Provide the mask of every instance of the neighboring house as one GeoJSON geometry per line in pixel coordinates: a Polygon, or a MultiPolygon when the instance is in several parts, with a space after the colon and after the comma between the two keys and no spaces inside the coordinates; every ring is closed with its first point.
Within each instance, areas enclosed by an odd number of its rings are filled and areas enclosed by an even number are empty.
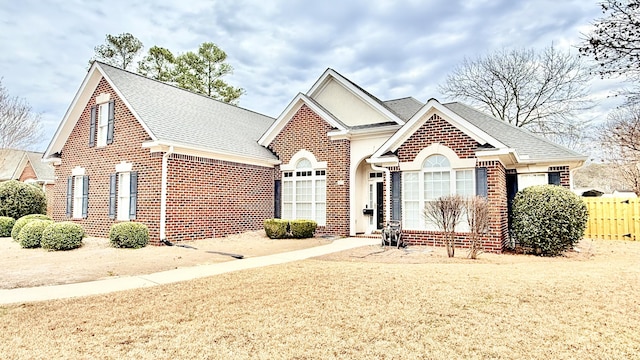
{"type": "Polygon", "coordinates": [[[10,149],[0,149],[0,181],[13,180],[18,180],[23,182],[37,184],[45,190],[47,185],[52,185],[54,181],[54,169],[51,164],[42,162],[43,153],[22,150],[10,149]]]}
{"type": "MultiPolygon", "coordinates": [[[[53,218],[72,219],[82,224],[91,236],[106,236],[113,222],[135,220],[149,225],[152,243],[165,239],[173,241],[211,237],[261,228],[263,220],[272,217],[313,219],[319,223],[317,234],[353,235],[374,233],[390,219],[402,220],[405,238],[415,244],[441,244],[441,235],[421,217],[425,203],[445,194],[478,195],[487,196],[491,205],[491,226],[483,244],[488,251],[500,252],[508,241],[508,206],[516,191],[530,185],[550,183],[570,187],[570,171],[582,165],[587,158],[459,103],[442,104],[433,98],[425,104],[411,97],[382,102],[332,69],[326,70],[308,92],[297,94],[278,118],[274,119],[96,62],[84,80],[44,156],[54,163],[58,180],[55,185],[53,218]]],[[[464,245],[466,233],[460,232],[458,239],[464,245]]]]}

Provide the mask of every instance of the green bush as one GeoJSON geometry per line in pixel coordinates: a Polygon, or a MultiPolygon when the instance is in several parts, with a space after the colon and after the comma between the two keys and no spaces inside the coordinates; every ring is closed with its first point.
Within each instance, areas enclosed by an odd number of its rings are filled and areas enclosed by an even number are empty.
{"type": "Polygon", "coordinates": [[[15,219],[11,218],[13,217],[0,216],[0,237],[7,237],[11,236],[11,232],[13,227],[15,223],[15,219]]]}
{"type": "Polygon", "coordinates": [[[26,215],[18,219],[13,226],[11,233],[12,238],[16,241],[18,241],[18,237],[21,230],[26,224],[34,220],[52,220],[51,218],[45,215],[39,214],[32,214],[30,215],[26,215]]]}
{"type": "Polygon", "coordinates": [[[81,225],[70,222],[60,222],[51,224],[43,231],[41,241],[41,248],[49,250],[69,250],[77,248],[82,245],[82,241],[85,235],[84,229],[81,225]]]}
{"type": "Polygon", "coordinates": [[[135,249],[145,247],[149,241],[149,232],[147,226],[144,224],[136,222],[123,222],[112,225],[109,234],[110,242],[113,247],[120,248],[133,248],[135,249]]]}
{"type": "Polygon", "coordinates": [[[309,238],[314,236],[315,231],[317,227],[317,222],[310,220],[291,220],[289,224],[290,224],[290,229],[291,237],[296,238],[309,238]]]}
{"type": "Polygon", "coordinates": [[[289,223],[287,220],[277,219],[268,219],[264,221],[264,226],[266,234],[270,239],[282,239],[288,237],[288,231],[289,223]]]}
{"type": "Polygon", "coordinates": [[[542,255],[555,256],[573,247],[583,236],[588,218],[587,208],[583,201],[569,190],[559,186],[549,185],[541,185],[529,187],[517,193],[513,203],[513,213],[512,226],[515,239],[523,246],[531,249],[537,254],[542,255]]]}
{"type": "Polygon", "coordinates": [[[11,180],[0,183],[0,216],[6,216],[18,219],[26,215],[33,214],[46,214],[47,204],[47,200],[43,191],[37,187],[15,180],[11,180]]]}
{"type": "Polygon", "coordinates": [[[18,236],[18,241],[21,247],[26,248],[36,248],[41,246],[41,240],[44,230],[50,225],[54,223],[52,220],[44,220],[34,219],[22,227],[18,236]]]}

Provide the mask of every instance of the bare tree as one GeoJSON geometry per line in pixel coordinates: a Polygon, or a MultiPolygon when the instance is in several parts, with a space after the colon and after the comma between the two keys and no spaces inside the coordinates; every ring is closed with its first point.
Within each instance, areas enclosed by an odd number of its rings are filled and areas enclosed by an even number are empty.
{"type": "Polygon", "coordinates": [[[22,98],[10,96],[8,92],[0,80],[0,149],[9,148],[26,148],[37,143],[41,139],[40,126],[41,115],[33,112],[31,106],[22,98]]]}
{"type": "Polygon", "coordinates": [[[482,245],[481,238],[489,231],[489,204],[486,198],[479,196],[475,196],[466,200],[464,209],[466,214],[466,216],[470,231],[470,247],[468,257],[472,259],[477,259],[477,257],[482,250],[482,245]]]}
{"type": "Polygon", "coordinates": [[[640,195],[640,104],[634,103],[628,103],[609,114],[607,122],[601,126],[600,139],[609,162],[619,173],[623,179],[625,186],[633,190],[636,194],[640,195]]]}
{"type": "MultiPolygon", "coordinates": [[[[551,46],[538,53],[532,49],[512,50],[504,50],[474,59],[466,59],[448,75],[445,84],[440,86],[440,91],[451,98],[467,101],[499,119],[555,140],[562,138],[580,138],[590,128],[590,121],[580,121],[577,117],[582,111],[590,108],[594,105],[588,97],[588,84],[591,79],[590,73],[579,57],[566,52],[561,52],[551,46]]],[[[566,145],[575,146],[578,141],[564,141],[566,145]]]]}
{"type": "Polygon", "coordinates": [[[454,257],[455,253],[455,228],[460,223],[464,206],[464,199],[458,195],[447,195],[449,196],[444,196],[434,201],[427,202],[423,210],[423,215],[426,221],[436,225],[443,233],[447,251],[448,257],[454,257]]]}

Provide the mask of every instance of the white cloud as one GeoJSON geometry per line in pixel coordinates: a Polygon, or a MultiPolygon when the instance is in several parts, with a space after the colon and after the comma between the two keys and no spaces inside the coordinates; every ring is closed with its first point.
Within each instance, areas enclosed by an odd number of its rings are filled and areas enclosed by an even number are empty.
{"type": "MultiPolygon", "coordinates": [[[[247,93],[240,101],[241,106],[276,117],[298,92],[305,92],[327,67],[332,67],[383,100],[411,95],[423,101],[431,97],[441,97],[437,89],[449,70],[465,57],[472,57],[505,47],[544,47],[553,42],[559,48],[571,48],[580,40],[580,32],[589,31],[588,23],[601,15],[597,4],[581,0],[520,2],[509,0],[394,1],[233,1],[191,0],[187,2],[169,1],[114,0],[107,2],[84,0],[48,1],[23,0],[1,2],[0,7],[0,76],[11,93],[27,99],[35,110],[43,114],[45,132],[51,137],[72,100],[86,72],[87,62],[93,54],[93,47],[104,42],[105,35],[130,32],[142,40],[146,48],[156,45],[165,47],[176,53],[195,50],[201,42],[213,41],[226,51],[236,72],[227,79],[231,84],[245,88],[247,93]]],[[[598,94],[614,85],[606,83],[598,94]]],[[[48,143],[48,139],[39,146],[42,151],[48,143]]]]}

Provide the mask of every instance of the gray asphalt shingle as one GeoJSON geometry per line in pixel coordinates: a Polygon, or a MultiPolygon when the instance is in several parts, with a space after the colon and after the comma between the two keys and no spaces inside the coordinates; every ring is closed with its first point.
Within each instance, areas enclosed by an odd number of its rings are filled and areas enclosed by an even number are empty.
{"type": "Polygon", "coordinates": [[[221,152],[263,159],[276,159],[271,152],[256,142],[276,119],[255,112],[231,105],[120,69],[100,63],[102,69],[157,139],[161,140],[181,143],[221,152]]]}

